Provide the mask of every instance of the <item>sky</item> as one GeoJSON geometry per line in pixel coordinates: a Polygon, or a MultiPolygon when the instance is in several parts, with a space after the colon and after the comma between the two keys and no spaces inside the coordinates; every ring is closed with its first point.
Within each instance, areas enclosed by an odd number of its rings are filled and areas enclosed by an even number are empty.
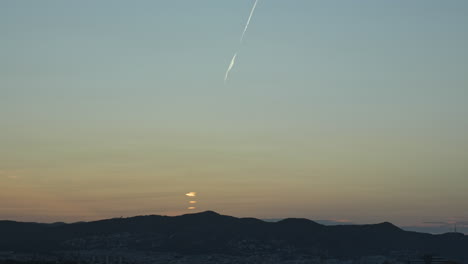
{"type": "Polygon", "coordinates": [[[242,45],[238,42],[254,0],[92,1],[26,1],[0,0],[0,219],[47,222],[92,220],[111,217],[154,214],[175,215],[197,211],[212,210],[228,215],[264,218],[300,217],[370,223],[389,221],[396,224],[416,226],[426,222],[468,222],[468,20],[468,0],[355,0],[259,0],[242,45]],[[238,51],[237,60],[225,85],[224,75],[232,57],[238,51]],[[197,192],[196,210],[189,202],[188,192],[197,192]]]}

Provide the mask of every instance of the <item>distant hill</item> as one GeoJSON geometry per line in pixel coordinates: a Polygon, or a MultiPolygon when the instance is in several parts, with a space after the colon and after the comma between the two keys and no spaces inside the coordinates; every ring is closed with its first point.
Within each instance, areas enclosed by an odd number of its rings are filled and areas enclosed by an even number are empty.
{"type": "Polygon", "coordinates": [[[51,224],[25,223],[10,221],[0,221],[0,251],[26,251],[45,252],[55,250],[82,250],[99,249],[142,250],[166,252],[195,253],[222,253],[240,255],[263,252],[291,254],[326,254],[338,257],[353,257],[369,255],[386,255],[393,251],[412,251],[424,254],[433,254],[453,258],[468,259],[468,237],[462,234],[452,233],[437,235],[405,231],[388,222],[370,225],[347,225],[327,226],[305,219],[291,218],[272,223],[253,218],[237,218],[208,211],[203,213],[189,214],[172,217],[155,215],[126,218],[117,218],[97,221],[68,224],[62,223],[51,224]]]}

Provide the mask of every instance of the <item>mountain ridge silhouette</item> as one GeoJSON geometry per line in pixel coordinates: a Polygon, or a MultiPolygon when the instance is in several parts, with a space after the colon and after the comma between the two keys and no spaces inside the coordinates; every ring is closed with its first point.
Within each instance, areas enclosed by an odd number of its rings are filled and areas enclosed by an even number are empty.
{"type": "Polygon", "coordinates": [[[220,214],[213,211],[173,216],[151,215],[122,218],[114,218],[88,222],[44,224],[40,223],[27,223],[11,221],[0,221],[0,250],[27,251],[77,250],[106,249],[162,251],[167,252],[178,252],[190,254],[205,253],[225,253],[239,255],[263,252],[269,253],[285,251],[306,254],[320,254],[324,252],[339,257],[352,257],[368,255],[386,255],[393,251],[409,250],[422,253],[435,254],[455,258],[468,258],[468,236],[461,234],[448,234],[436,235],[406,231],[388,222],[376,224],[326,226],[305,218],[289,218],[276,222],[268,222],[253,218],[239,218],[220,214]]]}

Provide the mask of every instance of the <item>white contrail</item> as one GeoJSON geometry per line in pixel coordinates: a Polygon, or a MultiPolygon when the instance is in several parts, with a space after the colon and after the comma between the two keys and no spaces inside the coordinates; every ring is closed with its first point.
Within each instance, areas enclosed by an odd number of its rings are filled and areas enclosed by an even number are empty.
{"type": "Polygon", "coordinates": [[[246,32],[249,26],[251,19],[253,15],[258,2],[258,0],[256,0],[251,11],[246,24],[243,32],[241,36],[240,43],[242,43],[246,32]]]}
{"type": "MultiPolygon", "coordinates": [[[[246,33],[249,26],[251,20],[255,11],[258,1],[259,0],[256,0],[252,8],[246,24],[242,33],[240,40],[240,44],[242,45],[245,34],[246,33]]],[[[237,55],[238,52],[236,52],[233,57],[227,70],[225,76],[224,81],[225,85],[228,79],[229,75],[229,74],[235,63],[235,62],[237,55]]]]}
{"type": "Polygon", "coordinates": [[[224,80],[225,84],[229,76],[229,74],[235,63],[236,57],[237,57],[237,53],[235,53],[226,72],[224,80]]]}

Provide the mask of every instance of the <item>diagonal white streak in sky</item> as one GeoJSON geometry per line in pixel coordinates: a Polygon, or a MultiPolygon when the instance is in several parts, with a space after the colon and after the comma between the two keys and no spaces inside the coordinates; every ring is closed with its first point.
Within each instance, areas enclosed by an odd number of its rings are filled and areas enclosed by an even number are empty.
{"type": "Polygon", "coordinates": [[[226,83],[227,80],[229,76],[229,73],[233,67],[234,66],[237,55],[237,53],[235,53],[226,72],[224,82],[226,83]]]}
{"type": "MultiPolygon", "coordinates": [[[[240,40],[240,44],[242,45],[245,34],[246,33],[249,26],[251,20],[255,11],[258,1],[259,0],[256,0],[253,6],[249,15],[248,19],[241,36],[240,40]]],[[[225,85],[228,79],[229,75],[229,74],[233,67],[234,66],[237,55],[238,52],[236,52],[233,57],[227,70],[225,76],[224,81],[225,85]]]]}
{"type": "Polygon", "coordinates": [[[242,34],[241,36],[240,43],[242,43],[246,32],[249,26],[251,20],[256,8],[258,1],[259,0],[256,0],[251,11],[246,24],[242,34]]]}

